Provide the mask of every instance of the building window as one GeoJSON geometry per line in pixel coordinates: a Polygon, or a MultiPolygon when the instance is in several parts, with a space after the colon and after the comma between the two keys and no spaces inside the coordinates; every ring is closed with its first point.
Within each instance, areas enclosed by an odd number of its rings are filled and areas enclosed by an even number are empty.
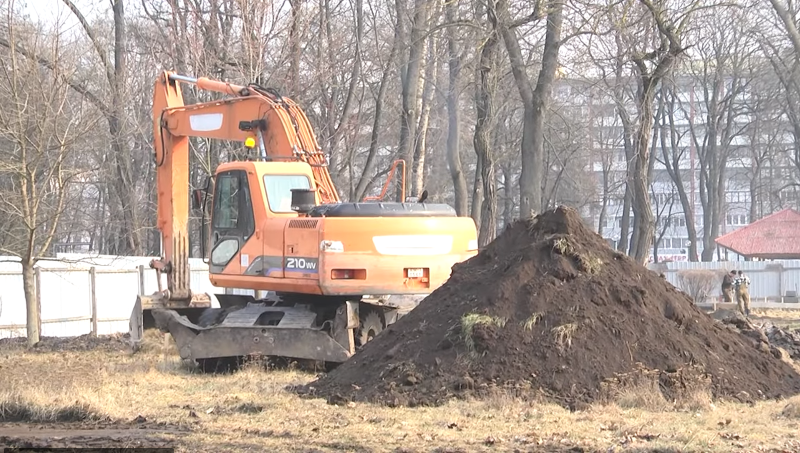
{"type": "Polygon", "coordinates": [[[741,225],[745,225],[749,224],[749,216],[742,214],[729,214],[726,218],[726,224],[729,225],[736,226],[741,225]]]}

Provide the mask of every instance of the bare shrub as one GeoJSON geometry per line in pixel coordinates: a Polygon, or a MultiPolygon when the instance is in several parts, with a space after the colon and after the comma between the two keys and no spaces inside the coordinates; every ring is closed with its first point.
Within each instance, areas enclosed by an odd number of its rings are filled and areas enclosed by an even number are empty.
{"type": "Polygon", "coordinates": [[[711,270],[695,269],[690,270],[682,270],[677,273],[679,287],[693,299],[695,303],[705,302],[709,295],[716,285],[720,284],[720,278],[718,274],[711,270]]]}

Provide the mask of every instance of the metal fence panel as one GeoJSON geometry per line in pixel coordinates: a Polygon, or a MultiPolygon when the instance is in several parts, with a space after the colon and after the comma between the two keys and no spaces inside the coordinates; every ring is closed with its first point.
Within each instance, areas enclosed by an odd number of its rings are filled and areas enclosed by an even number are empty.
{"type": "Polygon", "coordinates": [[[742,270],[751,280],[750,294],[753,301],[762,300],[783,301],[787,296],[791,296],[792,292],[796,294],[800,293],[800,260],[778,260],[774,261],[745,261],[711,262],[675,262],[650,264],[649,268],[657,272],[663,273],[668,281],[680,289],[680,284],[678,275],[680,271],[702,269],[720,271],[720,282],[712,290],[710,297],[715,298],[721,298],[721,276],[725,271],[736,270],[742,270]]]}

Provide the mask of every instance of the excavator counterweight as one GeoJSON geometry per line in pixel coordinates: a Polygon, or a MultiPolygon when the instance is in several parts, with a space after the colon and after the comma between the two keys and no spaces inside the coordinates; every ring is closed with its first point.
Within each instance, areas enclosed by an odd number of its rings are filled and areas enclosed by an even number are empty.
{"type": "MultiPolygon", "coordinates": [[[[471,218],[458,217],[450,205],[426,203],[426,194],[412,202],[385,202],[389,180],[380,195],[367,202],[341,202],[324,157],[304,111],[293,101],[274,90],[254,84],[241,86],[204,78],[192,78],[165,72],[156,80],[153,107],[158,203],[158,226],[163,238],[163,256],[150,266],[167,276],[167,288],[150,297],[139,298],[130,324],[138,339],[150,314],[158,328],[173,335],[182,357],[204,363],[224,358],[252,355],[280,356],[336,363],[344,361],[449,278],[452,266],[477,254],[477,231],[471,218]],[[253,290],[259,297],[228,294],[200,295],[192,293],[189,283],[188,251],[189,179],[189,137],[225,140],[242,143],[244,157],[222,159],[202,197],[201,216],[210,215],[208,234],[203,234],[210,281],[216,288],[253,290]],[[185,105],[180,89],[181,82],[226,95],[217,101],[185,105]]],[[[405,162],[396,160],[389,175],[402,168],[400,183],[405,193],[405,162]]]]}

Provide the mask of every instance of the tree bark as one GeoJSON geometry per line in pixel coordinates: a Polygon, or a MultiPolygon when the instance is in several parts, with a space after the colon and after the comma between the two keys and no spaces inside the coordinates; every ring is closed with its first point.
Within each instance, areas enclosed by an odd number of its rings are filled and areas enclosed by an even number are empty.
{"type": "MultiPolygon", "coordinates": [[[[411,174],[410,170],[415,166],[414,157],[415,141],[414,132],[416,128],[419,116],[417,109],[417,100],[421,75],[421,62],[425,46],[424,34],[427,24],[428,0],[414,0],[414,14],[409,41],[409,57],[404,76],[401,77],[402,85],[402,106],[400,126],[400,133],[398,155],[406,161],[406,178],[410,179],[411,174]]],[[[398,10],[398,15],[405,13],[398,10]]],[[[398,190],[398,200],[400,195],[398,190]]]]}
{"type": "Polygon", "coordinates": [[[426,60],[425,76],[422,87],[422,94],[420,98],[421,112],[417,129],[412,176],[411,192],[410,196],[419,197],[424,189],[425,179],[425,170],[427,147],[427,139],[434,93],[434,86],[438,73],[438,62],[436,58],[438,43],[437,37],[430,37],[428,47],[428,56],[426,60]]]}
{"type": "MultiPolygon", "coordinates": [[[[483,191],[481,205],[481,220],[478,239],[480,248],[487,245],[493,240],[496,232],[497,209],[495,167],[494,158],[489,141],[489,136],[494,116],[493,97],[493,87],[497,85],[493,81],[493,70],[495,65],[498,42],[497,32],[492,32],[485,40],[481,50],[478,68],[476,94],[476,123],[473,140],[475,151],[481,162],[481,178],[483,191]]],[[[475,199],[473,203],[477,204],[479,200],[475,199]]]]}
{"type": "MultiPolygon", "coordinates": [[[[665,167],[676,188],[682,208],[687,230],[689,243],[688,252],[688,259],[693,262],[698,261],[697,233],[695,223],[694,206],[687,193],[681,167],[683,156],[677,135],[674,114],[676,106],[674,100],[674,93],[670,90],[662,89],[662,94],[659,100],[659,108],[665,110],[664,123],[660,128],[660,140],[665,167]],[[666,95],[670,95],[669,105],[665,109],[666,95]],[[669,132],[669,139],[665,136],[668,128],[669,132]]],[[[689,176],[694,179],[694,174],[689,176]]]]}
{"type": "Polygon", "coordinates": [[[635,216],[635,227],[631,245],[630,255],[642,265],[646,264],[651,242],[654,238],[653,214],[648,193],[648,177],[651,170],[651,157],[650,141],[654,125],[653,103],[656,89],[661,80],[670,72],[677,58],[684,50],[681,46],[678,33],[673,25],[667,23],[664,16],[665,12],[656,8],[650,0],[640,0],[651,14],[657,26],[660,39],[660,47],[650,55],[636,54],[632,58],[636,68],[639,81],[637,100],[639,123],[633,139],[634,159],[629,164],[632,169],[631,186],[632,204],[635,216]],[[654,69],[649,68],[645,60],[654,60],[654,69]]]}
{"type": "Polygon", "coordinates": [[[299,30],[302,5],[302,0],[289,0],[291,11],[291,21],[289,33],[290,61],[288,83],[289,89],[293,96],[297,95],[299,86],[300,70],[299,70],[301,55],[300,42],[301,40],[299,30]]]}
{"type": "Polygon", "coordinates": [[[483,195],[483,184],[482,179],[483,169],[483,164],[481,155],[477,155],[476,162],[476,166],[474,174],[472,198],[471,211],[471,216],[476,225],[476,228],[480,231],[482,220],[481,211],[483,195]]]}
{"type": "Polygon", "coordinates": [[[631,221],[630,217],[632,204],[632,197],[631,184],[626,181],[623,199],[623,209],[620,221],[620,238],[617,246],[617,250],[630,255],[630,227],[631,221]]]}
{"type": "Polygon", "coordinates": [[[504,203],[503,214],[503,228],[507,227],[513,222],[514,198],[514,190],[512,182],[513,178],[511,169],[509,165],[503,165],[501,168],[503,176],[504,185],[503,186],[503,192],[504,196],[503,199],[504,203]]]}
{"type": "Polygon", "coordinates": [[[35,261],[28,259],[21,260],[22,270],[23,287],[26,304],[26,319],[27,341],[28,346],[33,346],[40,341],[40,309],[37,296],[36,280],[35,275],[35,261]]]}
{"type": "MultiPolygon", "coordinates": [[[[448,87],[446,95],[446,100],[448,116],[448,131],[446,143],[447,151],[447,161],[453,185],[454,195],[454,207],[458,216],[468,216],[468,204],[469,198],[466,180],[463,170],[460,153],[460,120],[459,97],[459,84],[461,65],[461,60],[457,46],[455,31],[455,27],[447,27],[446,32],[448,52],[448,87]]],[[[451,1],[445,1],[445,13],[447,22],[455,22],[455,4],[451,1]]]]}

